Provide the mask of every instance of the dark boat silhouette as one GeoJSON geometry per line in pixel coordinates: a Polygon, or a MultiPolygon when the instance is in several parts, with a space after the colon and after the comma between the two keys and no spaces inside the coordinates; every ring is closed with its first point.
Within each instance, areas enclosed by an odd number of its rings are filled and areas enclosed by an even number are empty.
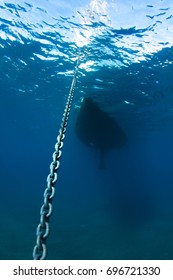
{"type": "Polygon", "coordinates": [[[106,150],[115,148],[118,149],[122,147],[127,141],[127,136],[117,122],[99,107],[97,103],[93,101],[91,97],[88,97],[83,99],[76,121],[75,130],[78,137],[85,145],[98,148],[100,156],[99,159],[99,168],[105,168],[104,159],[104,154],[106,150]]]}

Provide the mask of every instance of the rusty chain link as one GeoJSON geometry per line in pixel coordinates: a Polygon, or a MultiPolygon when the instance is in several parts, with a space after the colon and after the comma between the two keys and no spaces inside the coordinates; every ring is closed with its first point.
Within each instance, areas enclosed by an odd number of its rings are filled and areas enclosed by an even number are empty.
{"type": "Polygon", "coordinates": [[[73,96],[76,82],[77,74],[79,59],[78,59],[76,68],[75,69],[74,75],[67,100],[67,101],[63,115],[59,132],[55,146],[55,150],[52,156],[53,160],[50,165],[50,172],[47,178],[47,188],[45,189],[44,196],[44,202],[40,210],[40,222],[37,228],[36,233],[37,238],[36,239],[36,245],[34,246],[33,253],[33,259],[36,260],[42,260],[46,258],[47,254],[47,249],[46,244],[47,238],[49,234],[49,219],[52,213],[52,200],[55,195],[55,188],[54,186],[57,180],[58,176],[57,172],[59,168],[60,164],[59,158],[60,159],[62,153],[61,149],[63,148],[63,141],[65,137],[66,128],[70,112],[73,96]]]}

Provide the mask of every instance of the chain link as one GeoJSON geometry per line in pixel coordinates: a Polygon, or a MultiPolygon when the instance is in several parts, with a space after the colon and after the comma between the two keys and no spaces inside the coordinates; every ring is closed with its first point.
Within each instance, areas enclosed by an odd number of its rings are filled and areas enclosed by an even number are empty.
{"type": "Polygon", "coordinates": [[[36,233],[37,238],[36,239],[36,245],[34,246],[33,253],[33,259],[36,260],[42,260],[46,258],[47,254],[47,249],[46,244],[47,238],[49,234],[49,219],[52,213],[52,200],[55,195],[55,188],[54,186],[58,178],[58,176],[57,172],[59,168],[60,164],[59,160],[61,156],[62,152],[61,150],[63,147],[63,141],[65,137],[66,128],[70,112],[73,96],[75,86],[76,82],[76,78],[77,74],[78,66],[79,61],[77,61],[77,64],[69,93],[66,104],[62,119],[61,124],[57,138],[57,141],[55,145],[55,150],[52,156],[53,160],[50,165],[50,172],[47,178],[47,187],[44,192],[44,202],[40,210],[40,222],[37,228],[36,233]]]}

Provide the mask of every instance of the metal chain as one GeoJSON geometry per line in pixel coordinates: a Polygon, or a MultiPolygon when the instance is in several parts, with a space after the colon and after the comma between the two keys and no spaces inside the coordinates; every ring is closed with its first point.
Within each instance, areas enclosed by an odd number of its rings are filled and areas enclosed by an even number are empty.
{"type": "Polygon", "coordinates": [[[59,168],[60,164],[59,158],[60,159],[62,153],[61,149],[63,148],[63,141],[65,137],[66,128],[70,112],[73,97],[76,81],[78,66],[79,60],[78,58],[77,64],[72,82],[70,89],[63,116],[57,139],[57,141],[55,145],[55,150],[52,156],[53,160],[51,164],[50,165],[50,172],[47,178],[47,188],[45,189],[44,196],[44,202],[40,210],[40,222],[37,228],[36,233],[37,236],[36,241],[36,245],[34,246],[33,253],[33,259],[36,260],[42,260],[46,258],[47,254],[47,249],[46,244],[47,238],[49,234],[49,219],[52,213],[52,200],[55,195],[55,188],[54,186],[56,182],[58,177],[57,172],[59,168]]]}

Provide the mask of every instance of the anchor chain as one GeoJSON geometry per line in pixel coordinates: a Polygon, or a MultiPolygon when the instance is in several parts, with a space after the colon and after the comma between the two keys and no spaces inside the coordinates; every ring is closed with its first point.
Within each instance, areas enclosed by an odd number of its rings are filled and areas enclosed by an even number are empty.
{"type": "Polygon", "coordinates": [[[77,74],[79,59],[77,61],[77,66],[75,67],[75,71],[71,85],[65,108],[64,111],[58,136],[57,137],[57,141],[55,145],[55,150],[52,156],[53,160],[50,165],[50,172],[47,178],[47,186],[44,193],[44,202],[40,210],[40,222],[37,228],[36,233],[37,238],[36,239],[36,245],[34,246],[33,253],[33,259],[36,260],[42,260],[46,258],[47,254],[47,249],[46,244],[47,238],[49,234],[50,229],[49,228],[49,220],[52,213],[52,200],[55,195],[55,188],[54,186],[58,178],[58,176],[57,172],[59,168],[60,164],[59,160],[62,154],[63,142],[65,135],[68,120],[70,112],[73,97],[77,76],[77,74]]]}

